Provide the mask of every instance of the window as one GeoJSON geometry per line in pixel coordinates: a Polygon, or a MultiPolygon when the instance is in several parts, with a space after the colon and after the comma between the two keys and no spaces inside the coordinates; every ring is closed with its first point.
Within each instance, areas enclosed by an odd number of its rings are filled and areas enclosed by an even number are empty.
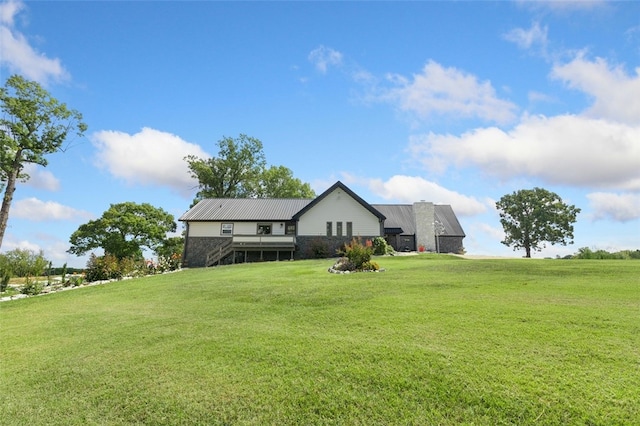
{"type": "Polygon", "coordinates": [[[287,222],[286,225],[286,229],[285,231],[286,235],[295,235],[296,233],[296,223],[294,222],[287,222]]]}
{"type": "Polygon", "coordinates": [[[233,224],[231,223],[222,223],[221,226],[221,235],[232,235],[233,233],[233,224]]]}
{"type": "Polygon", "coordinates": [[[346,229],[347,235],[347,237],[350,238],[353,236],[353,226],[352,222],[348,222],[346,223],[347,231],[346,229]]]}
{"type": "Polygon", "coordinates": [[[272,227],[271,224],[258,224],[257,229],[257,234],[262,235],[270,235],[272,227]]]}
{"type": "Polygon", "coordinates": [[[326,236],[331,237],[332,235],[332,222],[328,221],[326,224],[326,236]]]}
{"type": "Polygon", "coordinates": [[[343,227],[342,229],[343,223],[341,222],[336,222],[336,234],[338,237],[342,237],[343,227]]]}

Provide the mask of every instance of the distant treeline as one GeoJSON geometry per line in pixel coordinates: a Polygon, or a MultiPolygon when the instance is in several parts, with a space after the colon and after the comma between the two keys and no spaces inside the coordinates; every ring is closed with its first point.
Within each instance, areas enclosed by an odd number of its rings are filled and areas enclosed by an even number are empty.
{"type": "Polygon", "coordinates": [[[603,250],[593,250],[587,247],[583,247],[578,250],[578,253],[565,257],[569,259],[596,259],[619,260],[632,260],[630,259],[640,260],[640,250],[626,250],[615,252],[610,252],[603,250]]]}
{"type": "Polygon", "coordinates": [[[49,271],[50,276],[51,275],[61,275],[64,273],[68,275],[69,274],[80,274],[84,272],[84,269],[79,268],[65,267],[52,267],[49,271]]]}

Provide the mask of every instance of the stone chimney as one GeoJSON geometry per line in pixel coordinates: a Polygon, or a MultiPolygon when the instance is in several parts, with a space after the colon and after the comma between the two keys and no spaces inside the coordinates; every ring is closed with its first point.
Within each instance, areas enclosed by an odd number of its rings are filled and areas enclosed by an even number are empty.
{"type": "Polygon", "coordinates": [[[435,230],[434,226],[435,216],[434,204],[431,202],[420,201],[413,204],[414,217],[416,228],[416,249],[419,249],[421,245],[425,247],[425,251],[436,251],[435,230]]]}

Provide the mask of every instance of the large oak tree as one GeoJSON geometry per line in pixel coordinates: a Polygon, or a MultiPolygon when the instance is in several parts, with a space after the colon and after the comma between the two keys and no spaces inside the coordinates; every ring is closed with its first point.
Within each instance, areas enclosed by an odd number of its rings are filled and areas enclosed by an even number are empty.
{"type": "Polygon", "coordinates": [[[30,178],[24,171],[24,167],[30,163],[47,166],[46,155],[61,150],[68,135],[74,132],[81,137],[87,128],[79,112],[69,108],[54,98],[36,82],[26,80],[17,74],[6,79],[5,87],[0,88],[0,106],[2,113],[0,117],[0,188],[5,189],[0,212],[0,247],[1,247],[17,182],[30,178]]]}
{"type": "Polygon", "coordinates": [[[572,205],[567,205],[556,193],[537,187],[531,190],[521,190],[505,195],[495,204],[500,213],[500,220],[505,233],[505,238],[501,243],[516,249],[525,249],[525,257],[531,258],[531,250],[538,251],[545,247],[545,243],[566,245],[573,243],[573,225],[576,221],[576,216],[582,210],[572,205]]]}
{"type": "Polygon", "coordinates": [[[100,218],[81,225],[70,237],[71,248],[67,252],[78,255],[82,255],[96,248],[102,248],[106,254],[112,255],[119,259],[128,258],[141,258],[143,247],[155,251],[164,244],[167,239],[167,233],[176,231],[176,224],[173,216],[162,209],[153,206],[147,203],[139,204],[130,201],[112,205],[100,218]]]}

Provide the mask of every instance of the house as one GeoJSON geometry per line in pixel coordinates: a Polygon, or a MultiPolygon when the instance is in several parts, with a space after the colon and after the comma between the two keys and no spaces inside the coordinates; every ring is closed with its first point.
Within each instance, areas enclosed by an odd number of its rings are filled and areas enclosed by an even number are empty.
{"type": "Polygon", "coordinates": [[[449,252],[459,252],[463,250],[462,241],[465,235],[453,211],[450,206],[423,202],[406,205],[370,205],[340,181],[314,199],[203,199],[178,219],[186,224],[185,248],[183,254],[183,265],[189,267],[211,266],[217,264],[264,260],[290,260],[314,257],[321,252],[332,255],[344,244],[356,237],[366,240],[382,236],[398,251],[414,251],[422,247],[426,251],[449,252]]]}

